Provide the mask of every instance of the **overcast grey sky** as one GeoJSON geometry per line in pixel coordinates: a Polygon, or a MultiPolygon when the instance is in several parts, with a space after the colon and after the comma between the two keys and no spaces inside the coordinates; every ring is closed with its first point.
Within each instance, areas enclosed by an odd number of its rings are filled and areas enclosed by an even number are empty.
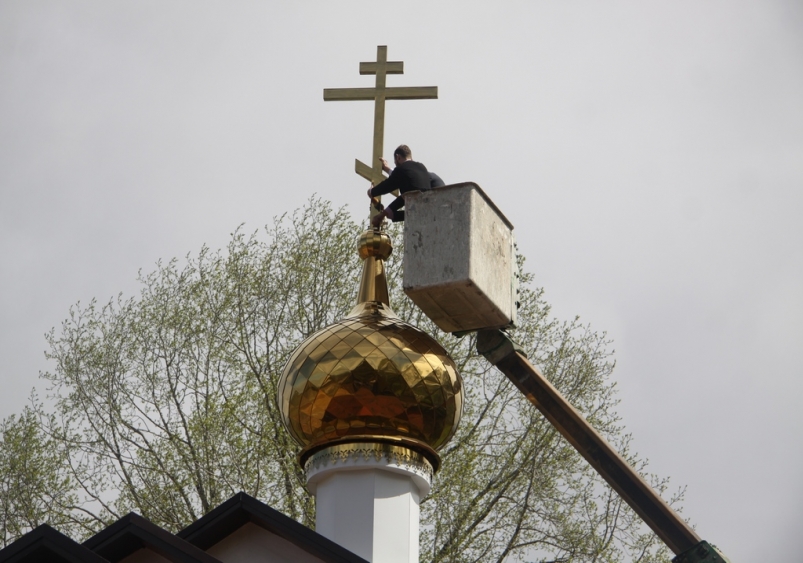
{"type": "Polygon", "coordinates": [[[405,142],[419,159],[449,182],[476,181],[513,222],[521,250],[559,318],[577,315],[615,340],[622,419],[653,471],[688,487],[684,511],[704,538],[719,545],[735,561],[794,561],[803,553],[803,375],[799,361],[803,324],[803,3],[770,1],[564,2],[408,2],[0,1],[0,378],[0,417],[19,412],[45,363],[43,334],[66,318],[70,304],[137,292],[136,271],[150,271],[156,261],[223,246],[239,223],[256,230],[277,215],[301,206],[313,192],[364,215],[366,184],[353,173],[353,160],[370,161],[372,108],[369,102],[323,103],[322,88],[372,86],[373,77],[358,75],[358,62],[374,60],[377,44],[388,44],[390,60],[404,60],[405,75],[388,77],[388,85],[439,86],[440,99],[387,103],[386,148],[405,142]]]}

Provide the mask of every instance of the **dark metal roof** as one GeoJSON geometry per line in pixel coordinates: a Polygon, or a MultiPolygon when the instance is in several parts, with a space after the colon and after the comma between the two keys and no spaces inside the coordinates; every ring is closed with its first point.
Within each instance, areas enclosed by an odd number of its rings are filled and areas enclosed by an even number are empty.
{"type": "Polygon", "coordinates": [[[368,563],[367,561],[332,541],[248,495],[240,492],[183,530],[174,535],[134,513],[130,513],[92,537],[80,544],[47,525],[40,526],[0,551],[0,563],[116,563],[140,549],[147,548],[174,563],[222,563],[204,551],[250,522],[285,540],[326,563],[368,563]]]}
{"type": "Polygon", "coordinates": [[[327,563],[368,563],[367,561],[332,541],[243,492],[240,492],[186,528],[175,535],[204,550],[216,544],[247,523],[251,522],[272,533],[292,543],[301,549],[327,563]]]}
{"type": "Polygon", "coordinates": [[[109,563],[107,560],[46,524],[36,528],[0,551],[0,563],[109,563]]]}
{"type": "Polygon", "coordinates": [[[104,557],[112,563],[118,562],[141,548],[147,548],[174,563],[220,563],[219,560],[206,553],[201,549],[154,524],[136,513],[130,513],[84,542],[83,546],[104,557]]]}

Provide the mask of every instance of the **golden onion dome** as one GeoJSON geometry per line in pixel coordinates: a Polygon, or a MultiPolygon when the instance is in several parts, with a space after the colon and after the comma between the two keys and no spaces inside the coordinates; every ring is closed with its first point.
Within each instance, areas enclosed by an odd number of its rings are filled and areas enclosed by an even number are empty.
{"type": "Polygon", "coordinates": [[[301,462],[317,451],[335,444],[367,441],[396,443],[420,452],[437,468],[439,461],[436,451],[447,443],[456,430],[462,411],[462,382],[454,363],[442,346],[425,332],[399,319],[389,306],[384,264],[392,249],[389,236],[378,231],[366,231],[359,239],[358,250],[364,264],[357,305],[345,318],[308,337],[289,358],[279,382],[279,403],[285,425],[296,441],[303,446],[301,462]]]}

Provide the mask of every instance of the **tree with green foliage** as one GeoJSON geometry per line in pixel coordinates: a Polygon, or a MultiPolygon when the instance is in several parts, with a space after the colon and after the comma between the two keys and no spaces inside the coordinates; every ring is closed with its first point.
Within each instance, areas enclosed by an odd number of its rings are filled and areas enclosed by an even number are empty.
{"type": "Polygon", "coordinates": [[[5,546],[26,532],[46,522],[61,529],[67,533],[78,531],[75,518],[82,511],[77,502],[78,498],[60,444],[45,434],[40,416],[41,408],[34,396],[33,407],[26,406],[19,416],[13,415],[0,422],[0,530],[2,534],[0,546],[5,546]]]}
{"type": "MultiPolygon", "coordinates": [[[[138,297],[72,307],[68,319],[47,337],[53,368],[42,376],[48,381],[54,412],[46,417],[42,411],[38,440],[57,445],[58,459],[40,455],[37,462],[69,485],[68,502],[36,505],[52,509],[47,518],[92,532],[131,510],[170,530],[181,529],[241,489],[310,527],[314,522],[314,501],[305,488],[305,477],[295,458],[298,448],[283,428],[276,402],[276,383],[288,356],[304,338],[343,317],[354,304],[360,268],[354,245],[361,230],[344,209],[334,209],[327,201],[311,200],[304,208],[275,220],[263,235],[236,231],[224,252],[204,248],[195,256],[158,264],[154,272],[140,275],[142,290],[138,297]]],[[[401,232],[391,231],[396,248],[388,264],[391,304],[401,318],[436,336],[453,357],[463,377],[466,399],[462,422],[453,440],[441,451],[442,465],[429,496],[422,501],[421,561],[438,562],[499,561],[538,557],[564,561],[668,561],[668,553],[658,540],[503,375],[476,354],[473,337],[457,338],[439,331],[401,292],[401,232]]],[[[522,277],[520,319],[513,335],[554,384],[640,471],[645,465],[628,451],[629,438],[617,418],[609,341],[577,320],[562,322],[553,319],[540,289],[533,288],[531,274],[522,277]]],[[[34,509],[35,518],[20,515],[16,528],[5,527],[10,538],[45,517],[34,509]]],[[[663,492],[667,482],[652,481],[663,492]]]]}

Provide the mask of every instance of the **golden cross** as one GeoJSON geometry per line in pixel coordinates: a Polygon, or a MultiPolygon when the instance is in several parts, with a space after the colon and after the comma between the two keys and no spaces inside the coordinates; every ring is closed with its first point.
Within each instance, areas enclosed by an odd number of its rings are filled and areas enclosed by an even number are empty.
{"type": "MultiPolygon", "coordinates": [[[[387,46],[377,46],[377,58],[375,62],[360,62],[359,71],[361,75],[376,75],[375,88],[346,88],[324,89],[324,101],[375,100],[372,167],[368,165],[355,158],[355,172],[375,185],[384,180],[380,159],[383,155],[385,100],[437,99],[437,87],[386,87],[386,74],[403,74],[403,61],[387,61],[387,46]]],[[[376,206],[372,205],[371,215],[376,214],[376,206]]],[[[376,204],[379,198],[374,198],[376,204]]]]}

